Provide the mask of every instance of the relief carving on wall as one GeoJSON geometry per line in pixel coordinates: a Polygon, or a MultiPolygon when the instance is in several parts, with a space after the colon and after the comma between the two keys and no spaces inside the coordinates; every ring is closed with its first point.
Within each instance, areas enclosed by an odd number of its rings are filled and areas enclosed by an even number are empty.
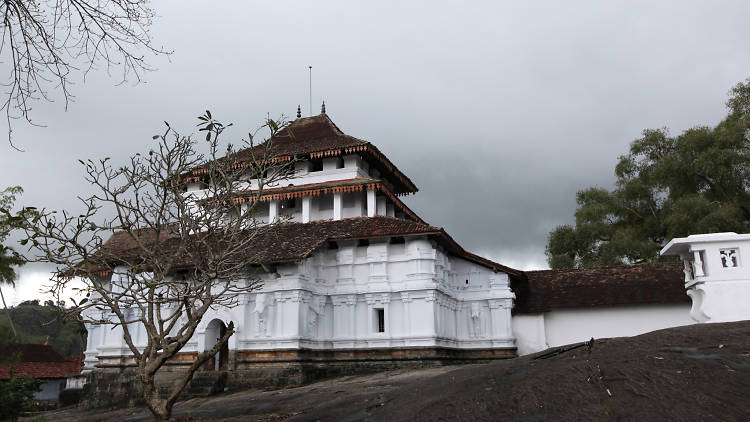
{"type": "Polygon", "coordinates": [[[484,337],[483,320],[482,316],[483,316],[482,308],[480,302],[472,302],[470,305],[470,337],[476,338],[480,337],[484,337]]]}
{"type": "Polygon", "coordinates": [[[271,306],[270,302],[273,300],[269,294],[263,293],[256,294],[255,306],[252,312],[256,314],[256,329],[255,336],[258,337],[262,336],[266,337],[270,337],[268,319],[269,309],[271,306]]]}
{"type": "Polygon", "coordinates": [[[323,314],[325,306],[326,298],[325,296],[313,296],[308,303],[307,327],[307,335],[314,338],[317,337],[317,330],[319,322],[320,316],[323,314]]]}

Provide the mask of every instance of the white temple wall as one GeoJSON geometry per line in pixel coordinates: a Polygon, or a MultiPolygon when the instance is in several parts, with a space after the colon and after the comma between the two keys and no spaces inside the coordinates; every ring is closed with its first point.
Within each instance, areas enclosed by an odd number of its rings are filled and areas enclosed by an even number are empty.
{"type": "Polygon", "coordinates": [[[515,337],[519,355],[534,353],[552,347],[556,347],[586,341],[592,338],[607,338],[639,335],[656,330],[687,325],[695,323],[690,317],[690,304],[659,304],[657,305],[633,305],[583,309],[583,308],[553,310],[546,313],[513,315],[512,320],[512,329],[515,337]]]}
{"type": "Polygon", "coordinates": [[[312,197],[310,217],[311,221],[318,220],[323,220],[332,219],[333,215],[333,194],[325,194],[312,197]]]}
{"type": "MultiPolygon", "coordinates": [[[[315,171],[309,171],[310,168],[309,161],[305,162],[295,163],[295,173],[292,177],[278,180],[276,183],[267,183],[264,188],[286,187],[291,184],[296,186],[302,185],[357,178],[358,177],[371,177],[369,169],[361,159],[357,156],[346,156],[342,159],[338,157],[332,157],[323,159],[323,170],[315,171]],[[343,167],[337,168],[342,163],[343,167]]],[[[245,189],[254,190],[258,188],[258,184],[257,180],[248,178],[246,185],[241,188],[245,189]]],[[[199,190],[200,186],[198,183],[187,186],[190,192],[199,190]]]]}
{"type": "Polygon", "coordinates": [[[365,216],[366,214],[366,198],[365,196],[366,192],[352,192],[343,194],[343,218],[347,218],[365,216]]]}
{"type": "MultiPolygon", "coordinates": [[[[215,318],[225,323],[234,322],[236,333],[230,340],[230,348],[239,350],[256,349],[310,348],[317,349],[435,346],[467,348],[510,347],[514,346],[510,312],[513,296],[508,286],[508,274],[494,272],[466,260],[446,255],[425,236],[412,236],[394,244],[388,239],[370,239],[368,244],[353,241],[339,241],[337,249],[323,249],[299,263],[277,265],[275,274],[262,274],[263,287],[256,292],[241,295],[237,307],[208,311],[184,351],[203,351],[215,342],[216,331],[211,323],[215,318]],[[380,325],[379,318],[383,318],[382,332],[380,325]]],[[[111,330],[102,326],[92,328],[87,353],[87,367],[99,356],[129,355],[120,329],[111,330]]],[[[133,334],[139,344],[145,344],[145,332],[142,328],[133,334]]]]}

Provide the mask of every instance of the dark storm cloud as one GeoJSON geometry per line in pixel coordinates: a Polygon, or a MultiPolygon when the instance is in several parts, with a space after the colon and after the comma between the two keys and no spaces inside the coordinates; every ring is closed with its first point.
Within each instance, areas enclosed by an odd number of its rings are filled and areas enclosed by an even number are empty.
{"type": "Polygon", "coordinates": [[[66,113],[60,103],[37,105],[34,116],[46,129],[16,123],[15,140],[28,151],[19,154],[6,147],[0,154],[0,186],[19,184],[26,188],[23,203],[57,208],[74,206],[74,195],[88,192],[76,158],[110,156],[116,161],[147,148],[165,120],[188,132],[194,127],[194,117],[207,108],[222,119],[236,123],[236,137],[258,124],[267,113],[293,115],[299,103],[308,114],[307,65],[313,65],[313,113],[324,98],[331,118],[348,134],[374,142],[420,187],[420,193],[405,200],[430,223],[442,226],[468,249],[521,268],[543,267],[546,234],[557,225],[572,222],[575,191],[590,185],[611,187],[615,161],[644,128],[667,126],[675,133],[697,124],[715,124],[726,113],[723,105],[729,87],[750,75],[748,50],[750,5],[746,2],[350,2],[215,2],[211,4],[173,0],[153,4],[161,16],[154,24],[154,37],[174,52],[170,60],[153,59],[158,71],[145,75],[146,84],[118,86],[101,71],[73,87],[77,98],[66,113]]]}

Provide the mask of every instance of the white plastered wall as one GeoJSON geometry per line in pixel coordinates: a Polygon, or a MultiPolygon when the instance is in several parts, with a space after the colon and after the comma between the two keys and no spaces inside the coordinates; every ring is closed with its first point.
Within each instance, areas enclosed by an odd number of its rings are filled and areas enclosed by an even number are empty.
{"type": "Polygon", "coordinates": [[[512,324],[519,355],[534,353],[545,349],[589,340],[591,338],[605,338],[633,336],[656,330],[692,324],[696,322],[690,318],[690,303],[679,304],[635,305],[589,308],[561,309],[539,314],[522,314],[513,316],[512,324]]]}
{"type": "MultiPolygon", "coordinates": [[[[510,312],[514,296],[509,287],[508,275],[446,253],[432,240],[425,235],[394,239],[370,239],[366,243],[353,240],[337,242],[336,249],[322,249],[300,262],[278,265],[274,274],[263,274],[263,286],[259,291],[241,295],[237,307],[209,311],[183,351],[201,351],[207,348],[207,336],[213,336],[206,326],[216,318],[227,324],[233,320],[238,333],[230,338],[230,350],[311,348],[318,349],[403,347],[449,347],[473,349],[510,348],[514,346],[510,312]],[[384,309],[385,331],[378,332],[377,309],[384,309]]],[[[128,355],[129,351],[123,342],[121,330],[99,326],[91,327],[85,362],[89,368],[104,358],[128,355]]],[[[137,345],[144,345],[146,338],[142,328],[133,330],[137,345]]]]}

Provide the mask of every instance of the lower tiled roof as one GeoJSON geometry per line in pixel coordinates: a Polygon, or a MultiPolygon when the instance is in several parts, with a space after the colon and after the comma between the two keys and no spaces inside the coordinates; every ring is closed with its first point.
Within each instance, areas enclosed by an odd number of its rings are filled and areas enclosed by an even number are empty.
{"type": "Polygon", "coordinates": [[[37,378],[41,379],[56,378],[64,378],[71,375],[77,375],[81,373],[82,365],[82,360],[80,356],[75,358],[66,358],[53,349],[49,344],[43,344],[22,343],[12,345],[3,350],[0,354],[5,357],[10,356],[19,356],[19,361],[13,364],[0,366],[0,380],[9,379],[11,373],[23,378],[37,378]]]}
{"type": "MultiPolygon", "coordinates": [[[[341,220],[323,220],[306,223],[284,223],[264,228],[259,228],[260,232],[251,246],[244,251],[248,263],[259,264],[275,264],[298,261],[308,257],[331,241],[353,239],[367,239],[383,237],[418,235],[431,235],[450,253],[494,270],[505,272],[513,276],[521,276],[522,272],[502,265],[467,252],[459,245],[441,228],[415,221],[383,216],[346,218],[341,220]]],[[[101,256],[115,257],[119,260],[133,260],[133,265],[138,255],[137,243],[125,232],[115,232],[103,246],[101,256]]],[[[160,248],[162,253],[169,254],[171,250],[175,250],[180,240],[165,238],[160,248]]],[[[139,237],[145,243],[153,242],[157,237],[150,231],[142,231],[139,237]]],[[[188,261],[177,264],[188,268],[192,264],[188,261]]]]}
{"type": "Polygon", "coordinates": [[[525,271],[526,280],[514,280],[513,289],[517,297],[514,308],[514,314],[531,314],[547,312],[557,309],[602,307],[622,305],[665,304],[688,303],[690,298],[685,293],[683,265],[680,261],[622,266],[577,269],[525,271]]]}

